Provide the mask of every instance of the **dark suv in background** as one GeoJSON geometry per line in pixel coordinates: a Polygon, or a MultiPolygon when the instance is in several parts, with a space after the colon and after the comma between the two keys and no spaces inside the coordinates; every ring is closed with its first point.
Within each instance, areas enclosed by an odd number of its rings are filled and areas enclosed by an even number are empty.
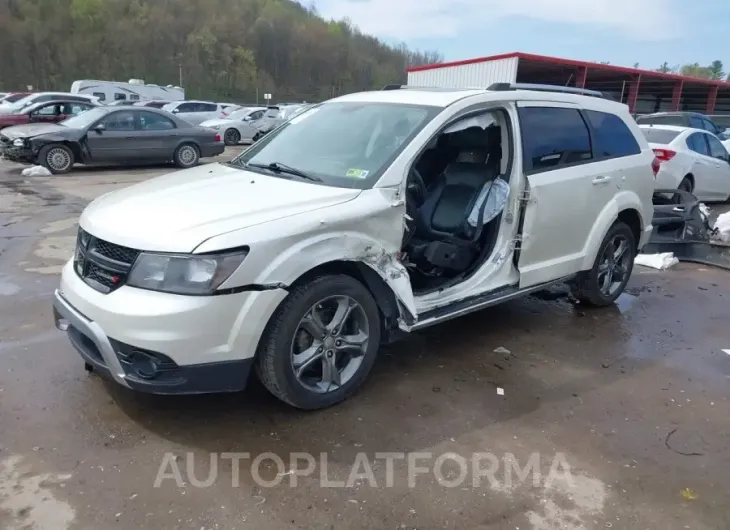
{"type": "Polygon", "coordinates": [[[659,113],[636,116],[635,121],[641,125],[673,125],[705,130],[714,134],[724,141],[730,139],[730,134],[725,133],[726,126],[721,126],[717,124],[709,117],[701,113],[687,112],[667,112],[663,113],[659,113]]]}

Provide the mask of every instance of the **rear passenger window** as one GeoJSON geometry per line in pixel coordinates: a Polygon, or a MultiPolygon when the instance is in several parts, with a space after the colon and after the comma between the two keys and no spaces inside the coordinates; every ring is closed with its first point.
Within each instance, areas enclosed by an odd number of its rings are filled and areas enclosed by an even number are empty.
{"type": "Polygon", "coordinates": [[[523,159],[526,172],[539,172],[587,162],[593,159],[589,131],[579,111],[575,109],[544,107],[524,107],[519,110],[520,121],[523,138],[523,159]]]}
{"type": "Polygon", "coordinates": [[[706,135],[702,133],[694,133],[687,138],[687,144],[690,150],[695,152],[706,156],[710,156],[710,151],[706,139],[705,140],[706,135]]]}
{"type": "Polygon", "coordinates": [[[624,122],[616,115],[595,111],[585,111],[588,119],[593,129],[594,137],[594,151],[596,158],[609,158],[629,156],[639,154],[641,150],[634,136],[624,122]]]}

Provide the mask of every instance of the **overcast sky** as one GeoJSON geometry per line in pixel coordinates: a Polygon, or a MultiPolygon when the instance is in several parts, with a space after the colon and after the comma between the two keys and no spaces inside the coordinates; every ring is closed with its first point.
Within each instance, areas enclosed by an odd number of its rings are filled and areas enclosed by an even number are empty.
{"type": "Polygon", "coordinates": [[[630,66],[638,62],[642,68],[654,69],[666,61],[671,65],[696,62],[707,64],[716,59],[725,61],[726,70],[730,70],[730,0],[315,0],[315,4],[322,17],[339,19],[347,17],[364,32],[373,34],[391,42],[404,42],[415,48],[440,50],[447,61],[517,51],[630,66]]]}

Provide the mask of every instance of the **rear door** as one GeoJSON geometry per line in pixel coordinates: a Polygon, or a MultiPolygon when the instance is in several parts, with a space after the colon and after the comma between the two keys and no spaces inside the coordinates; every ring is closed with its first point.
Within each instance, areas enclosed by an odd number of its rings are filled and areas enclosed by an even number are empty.
{"type": "Polygon", "coordinates": [[[727,150],[716,136],[712,134],[705,134],[706,138],[708,142],[710,151],[710,155],[713,160],[713,178],[711,182],[711,191],[713,198],[724,200],[730,192],[730,159],[727,150]]]}
{"type": "Polygon", "coordinates": [[[710,152],[709,144],[707,140],[708,134],[701,132],[697,132],[690,135],[687,139],[687,147],[695,154],[696,162],[693,168],[694,176],[694,186],[693,193],[699,197],[704,198],[709,198],[714,194],[713,190],[717,161],[711,157],[710,152]]]}
{"type": "Polygon", "coordinates": [[[594,111],[585,111],[565,103],[521,102],[519,108],[523,153],[523,169],[527,183],[523,206],[522,232],[519,255],[520,287],[525,288],[561,278],[578,272],[581,268],[588,249],[589,237],[600,215],[613,199],[619,188],[637,185],[633,180],[647,180],[639,187],[646,187],[646,192],[650,198],[653,183],[649,164],[642,173],[636,172],[636,157],[642,157],[641,149],[633,135],[624,122],[616,116],[594,111]]]}
{"type": "Polygon", "coordinates": [[[137,113],[132,110],[118,110],[107,115],[89,129],[87,136],[87,142],[92,161],[96,163],[116,163],[136,160],[140,159],[139,152],[143,145],[143,141],[139,137],[137,113]],[[103,125],[103,130],[95,130],[96,125],[103,125]]]}
{"type": "Polygon", "coordinates": [[[176,147],[177,137],[176,133],[177,127],[174,121],[167,117],[157,113],[141,110],[139,113],[139,121],[140,129],[138,133],[140,141],[140,155],[144,158],[150,160],[172,160],[173,151],[176,147]]]}

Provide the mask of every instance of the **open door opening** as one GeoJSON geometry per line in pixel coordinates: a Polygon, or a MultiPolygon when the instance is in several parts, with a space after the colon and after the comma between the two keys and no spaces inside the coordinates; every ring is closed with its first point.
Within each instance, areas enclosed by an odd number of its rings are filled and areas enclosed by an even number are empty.
{"type": "Polygon", "coordinates": [[[498,235],[503,212],[508,200],[512,150],[511,141],[511,128],[507,112],[501,109],[494,109],[463,118],[450,125],[434,138],[413,165],[408,175],[406,204],[407,220],[402,248],[414,293],[423,294],[459,283],[476,271],[492,254],[498,235]]]}

